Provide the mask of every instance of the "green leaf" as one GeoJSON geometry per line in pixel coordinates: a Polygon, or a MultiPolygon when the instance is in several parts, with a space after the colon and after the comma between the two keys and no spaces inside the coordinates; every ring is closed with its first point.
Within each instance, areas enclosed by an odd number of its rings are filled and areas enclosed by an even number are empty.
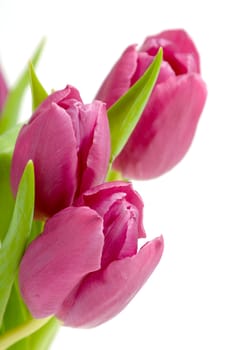
{"type": "MultiPolygon", "coordinates": [[[[16,124],[19,117],[19,111],[22,101],[22,97],[29,82],[28,70],[25,69],[22,74],[15,86],[11,89],[9,93],[5,104],[4,109],[1,115],[0,124],[0,134],[9,129],[16,124]]],[[[43,39],[38,46],[31,60],[34,66],[36,65],[39,59],[42,52],[44,46],[45,40],[43,39]]]]}
{"type": "Polygon", "coordinates": [[[30,234],[28,238],[27,245],[28,245],[35,239],[36,239],[37,236],[40,235],[43,230],[45,222],[44,221],[34,220],[33,221],[32,226],[30,234]]]}
{"type": "Polygon", "coordinates": [[[16,278],[17,270],[27,242],[29,234],[30,234],[34,210],[34,174],[33,163],[29,161],[25,169],[20,182],[12,218],[7,234],[0,248],[0,325],[1,325],[6,306],[11,292],[12,286],[16,278]]]}
{"type": "Polygon", "coordinates": [[[16,125],[7,131],[0,135],[0,155],[3,154],[7,154],[12,155],[17,137],[22,126],[22,124],[18,124],[16,125]]]}
{"type": "MultiPolygon", "coordinates": [[[[52,341],[60,326],[60,322],[55,318],[51,318],[48,322],[37,331],[17,342],[8,348],[10,350],[44,350],[48,349],[52,341]]],[[[20,325],[31,319],[32,317],[23,301],[18,287],[18,283],[16,281],[13,286],[4,317],[2,333],[4,335],[5,332],[11,330],[20,325]]]]}
{"type": "MultiPolygon", "coordinates": [[[[45,350],[49,349],[49,347],[57,332],[60,326],[60,322],[55,318],[53,317],[41,328],[36,332],[32,334],[29,338],[29,342],[30,346],[29,350],[45,350]]],[[[22,350],[24,350],[23,347],[22,350]]]]}
{"type": "Polygon", "coordinates": [[[15,201],[11,191],[10,177],[11,159],[10,155],[9,154],[5,154],[1,155],[0,153],[0,241],[3,241],[9,227],[14,208],[14,205],[15,201]]]}
{"type": "MultiPolygon", "coordinates": [[[[6,309],[3,322],[2,333],[3,334],[7,331],[16,327],[25,322],[26,320],[31,318],[31,316],[21,297],[17,281],[14,282],[11,292],[6,309]]],[[[8,350],[32,350],[30,346],[30,337],[27,337],[9,347],[8,350]]]]}
{"type": "Polygon", "coordinates": [[[17,125],[11,129],[0,136],[0,241],[3,240],[9,227],[14,207],[15,200],[11,190],[10,177],[11,161],[15,143],[18,134],[21,127],[21,125],[17,125]]]}
{"type": "Polygon", "coordinates": [[[107,182],[116,181],[129,181],[128,179],[123,177],[121,173],[111,168],[108,173],[107,176],[106,180],[107,182]]]}
{"type": "Polygon", "coordinates": [[[153,62],[149,67],[141,78],[108,110],[108,114],[111,136],[111,163],[120,152],[124,146],[139,120],[140,117],[147,103],[154,86],[157,79],[162,61],[162,49],[160,49],[155,58],[153,62]]]}
{"type": "Polygon", "coordinates": [[[48,95],[46,91],[40,82],[36,74],[33,66],[31,62],[29,65],[30,84],[32,96],[32,107],[33,111],[45,100],[48,95]]]}

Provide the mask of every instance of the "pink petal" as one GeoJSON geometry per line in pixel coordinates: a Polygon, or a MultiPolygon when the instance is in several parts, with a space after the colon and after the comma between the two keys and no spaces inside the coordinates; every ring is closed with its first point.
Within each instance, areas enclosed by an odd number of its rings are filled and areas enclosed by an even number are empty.
{"type": "Polygon", "coordinates": [[[154,59],[154,57],[145,52],[139,52],[138,54],[136,71],[135,72],[131,80],[131,85],[132,85],[143,75],[146,70],[150,65],[154,59]]]}
{"type": "Polygon", "coordinates": [[[135,207],[131,205],[125,199],[121,199],[114,202],[109,209],[109,210],[104,216],[104,230],[105,240],[103,252],[102,257],[102,261],[101,268],[103,268],[113,261],[126,256],[130,256],[134,255],[137,251],[138,227],[136,218],[137,220],[138,213],[135,207]]]}
{"type": "Polygon", "coordinates": [[[163,239],[160,237],[144,245],[137,254],[132,257],[112,262],[106,269],[89,275],[84,280],[79,287],[74,290],[65,301],[62,306],[57,315],[67,326],[80,327],[93,327],[107,321],[122,311],[144,284],[156,267],[162,255],[163,249],[163,239]]]}
{"type": "Polygon", "coordinates": [[[172,68],[169,64],[168,62],[163,61],[161,65],[160,70],[157,81],[155,86],[160,83],[164,83],[163,82],[171,77],[174,77],[175,75],[175,73],[172,68]]]}
{"type": "Polygon", "coordinates": [[[20,266],[20,273],[19,278],[21,291],[27,306],[34,317],[40,318],[48,316],[57,312],[65,298],[75,286],[79,284],[82,278],[87,274],[100,268],[100,264],[104,238],[103,235],[103,223],[101,218],[91,209],[84,207],[76,208],[72,207],[68,207],[48,220],[45,226],[44,233],[39,236],[27,249],[20,266]]]}
{"type": "Polygon", "coordinates": [[[81,175],[82,179],[81,186],[78,193],[82,193],[89,188],[97,185],[103,182],[106,176],[108,168],[110,155],[110,135],[108,119],[106,111],[105,104],[99,101],[95,101],[88,105],[80,106],[80,131],[85,137],[82,141],[81,149],[86,153],[84,154],[79,154],[77,158],[81,157],[83,160],[79,168],[83,170],[81,175]]]}
{"type": "MultiPolygon", "coordinates": [[[[154,60],[154,56],[149,55],[145,52],[139,52],[138,55],[137,64],[137,68],[135,73],[133,76],[131,81],[131,85],[132,85],[141,77],[152,62],[154,60]]],[[[161,65],[160,70],[156,84],[156,85],[166,80],[172,76],[175,76],[175,73],[169,63],[165,61],[163,61],[161,65]]]]}
{"type": "Polygon", "coordinates": [[[136,208],[132,205],[130,205],[127,201],[127,210],[129,214],[129,218],[127,221],[127,226],[126,237],[124,241],[124,243],[120,252],[118,255],[118,259],[122,259],[136,254],[138,246],[137,247],[138,239],[139,238],[140,238],[139,226],[139,222],[140,218],[137,208],[136,208]]]}
{"type": "Polygon", "coordinates": [[[15,194],[17,192],[17,188],[24,168],[28,160],[32,159],[35,167],[36,199],[37,217],[50,216],[72,203],[76,188],[77,150],[77,146],[71,120],[64,109],[53,103],[44,112],[40,113],[40,117],[34,119],[27,125],[23,127],[17,140],[13,157],[11,173],[12,185],[15,194]]]}
{"type": "Polygon", "coordinates": [[[205,103],[207,93],[205,84],[197,73],[188,75],[183,75],[169,79],[163,83],[157,85],[144,112],[142,117],[126,145],[114,163],[115,168],[123,173],[123,176],[136,179],[147,179],[157,177],[168,171],[178,163],[184,156],[190,146],[196,130],[197,124],[205,103]]]}
{"type": "Polygon", "coordinates": [[[124,198],[138,209],[138,233],[139,231],[138,237],[146,237],[146,235],[143,226],[143,202],[140,196],[133,188],[131,183],[127,182],[117,181],[108,182],[95,187],[85,192],[82,197],[76,203],[76,205],[85,205],[90,207],[98,212],[100,216],[104,217],[105,213],[107,212],[114,201],[124,198]]]}
{"type": "MultiPolygon", "coordinates": [[[[174,30],[169,30],[161,32],[159,34],[147,37],[140,49],[140,51],[144,51],[148,52],[153,55],[155,55],[159,47],[163,47],[164,51],[164,59],[168,61],[173,54],[173,59],[176,54],[184,54],[188,56],[192,56],[195,63],[194,70],[191,64],[192,70],[188,70],[186,66],[187,72],[193,72],[200,73],[200,59],[199,54],[195,45],[193,41],[185,30],[179,29],[174,30]]],[[[184,67],[186,62],[182,61],[179,55],[179,63],[184,67]]],[[[178,64],[177,60],[175,64],[178,64]]],[[[178,57],[176,55],[176,60],[178,57]]]]}
{"type": "Polygon", "coordinates": [[[131,85],[131,79],[136,70],[137,62],[137,53],[136,48],[135,50],[136,45],[132,45],[127,48],[119,59],[114,66],[109,74],[104,81],[97,94],[95,99],[105,101],[107,102],[107,109],[114,103],[128,90],[131,85]]]}
{"type": "Polygon", "coordinates": [[[62,104],[63,100],[72,99],[82,102],[80,95],[78,90],[70,85],[67,85],[64,89],[56,91],[49,95],[41,104],[36,110],[33,115],[31,119],[32,120],[36,118],[37,118],[37,116],[41,114],[43,110],[48,110],[46,109],[51,107],[49,106],[53,103],[58,104],[62,107],[63,107],[62,104]]]}

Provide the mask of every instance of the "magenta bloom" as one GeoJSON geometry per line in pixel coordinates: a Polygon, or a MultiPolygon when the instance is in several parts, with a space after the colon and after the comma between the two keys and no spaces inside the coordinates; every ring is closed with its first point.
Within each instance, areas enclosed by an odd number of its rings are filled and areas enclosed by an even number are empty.
{"type": "Polygon", "coordinates": [[[78,201],[80,206],[67,208],[61,211],[47,221],[43,232],[28,248],[21,262],[19,278],[22,295],[30,311],[35,318],[45,317],[54,314],[68,326],[79,327],[94,327],[110,319],[120,312],[130,301],[142,286],[154,270],[160,260],[163,249],[163,240],[161,236],[147,243],[138,251],[138,239],[145,236],[142,221],[142,214],[143,204],[140,198],[129,183],[119,182],[113,182],[100,185],[84,193],[78,201]]]}
{"type": "Polygon", "coordinates": [[[109,107],[121,97],[141,76],[149,66],[160,47],[162,47],[164,58],[157,83],[139,122],[124,148],[114,162],[114,168],[122,172],[123,176],[136,179],[147,179],[157,177],[174,167],[184,156],[191,145],[198,121],[204,106],[207,94],[205,85],[200,74],[200,61],[198,52],[193,42],[186,32],[182,30],[169,30],[147,38],[137,51],[135,45],[129,46],[124,52],[103,83],[97,95],[97,99],[105,101],[109,107]]]}
{"type": "Polygon", "coordinates": [[[17,140],[12,162],[11,177],[12,187],[15,194],[24,168],[29,159],[33,160],[35,168],[36,196],[35,203],[36,217],[48,217],[62,209],[72,204],[75,198],[88,189],[103,182],[107,172],[110,153],[110,138],[108,122],[106,111],[104,103],[97,101],[87,105],[83,105],[78,90],[68,85],[65,89],[56,92],[52,94],[40,105],[31,118],[29,122],[21,130],[17,140]]]}
{"type": "Polygon", "coordinates": [[[0,69],[0,114],[3,109],[8,93],[8,89],[7,84],[3,75],[2,71],[0,69]]]}

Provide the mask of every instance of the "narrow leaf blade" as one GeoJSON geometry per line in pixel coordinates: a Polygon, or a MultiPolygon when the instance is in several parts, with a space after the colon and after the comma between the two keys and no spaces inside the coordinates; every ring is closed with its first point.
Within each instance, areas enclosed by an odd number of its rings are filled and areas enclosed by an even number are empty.
{"type": "Polygon", "coordinates": [[[4,155],[7,154],[12,155],[17,137],[22,126],[22,124],[17,124],[7,131],[0,135],[0,155],[4,155]]]}
{"type": "MultiPolygon", "coordinates": [[[[28,71],[29,70],[25,69],[22,74],[15,86],[11,89],[9,93],[1,115],[0,124],[0,133],[2,133],[10,128],[17,123],[19,116],[19,112],[22,100],[23,95],[27,86],[28,86],[29,80],[28,71]]],[[[45,42],[44,38],[38,46],[31,60],[34,66],[36,65],[41,55],[45,42]]]]}
{"type": "MultiPolygon", "coordinates": [[[[17,281],[15,281],[11,290],[11,292],[6,309],[3,322],[2,329],[2,334],[3,334],[7,331],[16,327],[23,323],[30,318],[31,318],[31,316],[24,303],[21,297],[17,281]]],[[[29,336],[20,341],[9,347],[9,350],[33,350],[30,346],[29,336]]]]}
{"type": "Polygon", "coordinates": [[[158,77],[159,72],[162,61],[162,49],[160,49],[155,58],[153,62],[146,71],[140,79],[108,110],[108,114],[111,136],[111,163],[120,152],[124,146],[139,120],[140,117],[147,103],[156,81],[158,77]]]}
{"type": "Polygon", "coordinates": [[[0,249],[0,325],[1,325],[6,306],[11,292],[12,286],[16,276],[18,267],[26,245],[27,240],[31,230],[34,210],[34,174],[33,163],[29,161],[25,169],[21,179],[15,203],[13,215],[7,234],[0,249]]]}
{"type": "Polygon", "coordinates": [[[0,154],[0,240],[3,241],[8,230],[14,208],[15,199],[13,197],[11,189],[10,178],[11,160],[11,156],[8,154],[0,154]]]}
{"type": "Polygon", "coordinates": [[[29,68],[30,84],[32,96],[32,107],[33,111],[45,100],[48,95],[46,91],[40,82],[36,74],[32,63],[30,61],[29,68]]]}
{"type": "Polygon", "coordinates": [[[60,327],[60,322],[54,317],[53,317],[40,329],[29,337],[30,350],[35,350],[48,349],[60,327]]]}

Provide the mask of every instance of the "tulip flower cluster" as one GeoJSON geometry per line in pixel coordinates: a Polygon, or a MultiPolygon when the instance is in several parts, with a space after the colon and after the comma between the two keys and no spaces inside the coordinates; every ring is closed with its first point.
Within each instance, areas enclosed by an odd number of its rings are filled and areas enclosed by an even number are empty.
{"type": "Polygon", "coordinates": [[[27,124],[22,127],[15,145],[11,170],[12,187],[16,195],[20,178],[28,161],[32,159],[35,169],[35,218],[47,218],[43,233],[31,243],[24,256],[21,263],[19,279],[23,297],[33,316],[39,318],[54,314],[66,324],[72,326],[90,326],[97,325],[109,319],[123,308],[142,285],[154,269],[161,258],[163,247],[163,238],[158,238],[144,246],[137,254],[137,243],[139,238],[145,237],[142,221],[143,202],[133,189],[131,184],[126,182],[104,182],[107,173],[110,155],[110,134],[105,104],[100,101],[95,101],[88,105],[84,105],[77,90],[68,85],[64,90],[54,92],[39,106],[27,124]]]}
{"type": "MultiPolygon", "coordinates": [[[[37,78],[32,81],[32,90],[39,102],[28,122],[22,126],[17,136],[11,155],[9,182],[17,204],[28,164],[33,161],[35,194],[33,208],[33,223],[19,259],[18,278],[19,291],[31,318],[40,319],[54,316],[64,325],[74,327],[94,327],[108,321],[122,310],[142,287],[160,261],[164,246],[162,236],[153,239],[138,249],[138,241],[146,237],[143,222],[143,200],[134,188],[130,179],[146,180],[160,176],[171,169],[183,158],[190,146],[206,99],[206,86],[200,75],[200,57],[192,40],[184,30],[169,30],[147,38],[138,50],[134,44],[126,49],[100,87],[95,100],[88,104],[83,103],[79,91],[71,85],[47,95],[37,78]],[[158,58],[160,47],[163,51],[163,61],[156,70],[157,82],[153,79],[149,94],[143,97],[143,104],[138,108],[136,90],[152,74],[150,69],[158,58]],[[130,115],[131,125],[120,134],[121,126],[127,119],[127,113],[122,106],[119,112],[111,112],[121,104],[133,103],[133,110],[139,109],[139,118],[130,115]],[[114,181],[112,176],[115,171],[119,179],[114,181]],[[126,97],[133,91],[134,100],[126,97]],[[39,229],[35,230],[36,224],[40,223],[39,229]]],[[[10,94],[2,73],[0,71],[0,114],[10,94]]],[[[6,305],[10,303],[9,292],[2,318],[7,317],[6,305]]],[[[4,112],[1,119],[6,123],[4,112]]],[[[21,207],[18,215],[23,212],[21,207]]]]}

